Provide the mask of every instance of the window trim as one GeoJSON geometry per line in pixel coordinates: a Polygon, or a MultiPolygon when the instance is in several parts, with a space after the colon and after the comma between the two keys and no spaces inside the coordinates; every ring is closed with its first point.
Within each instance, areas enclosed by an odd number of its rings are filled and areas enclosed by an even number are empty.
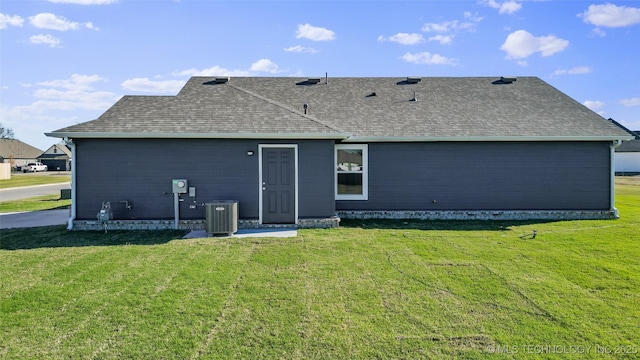
{"type": "Polygon", "coordinates": [[[334,160],[333,164],[334,168],[334,186],[335,200],[368,200],[368,172],[369,168],[368,161],[368,144],[336,144],[334,151],[334,160]],[[350,173],[362,173],[362,194],[338,194],[338,174],[339,172],[337,168],[338,162],[338,150],[345,150],[343,149],[358,150],[362,150],[362,171],[358,172],[354,171],[350,173]]]}

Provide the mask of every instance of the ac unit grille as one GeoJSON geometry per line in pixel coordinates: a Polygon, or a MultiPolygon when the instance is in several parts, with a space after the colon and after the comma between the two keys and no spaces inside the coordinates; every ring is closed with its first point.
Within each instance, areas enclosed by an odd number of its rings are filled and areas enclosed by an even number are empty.
{"type": "Polygon", "coordinates": [[[208,234],[226,234],[231,235],[237,232],[238,224],[238,202],[233,200],[222,200],[220,201],[216,201],[206,204],[206,230],[208,234]]]}

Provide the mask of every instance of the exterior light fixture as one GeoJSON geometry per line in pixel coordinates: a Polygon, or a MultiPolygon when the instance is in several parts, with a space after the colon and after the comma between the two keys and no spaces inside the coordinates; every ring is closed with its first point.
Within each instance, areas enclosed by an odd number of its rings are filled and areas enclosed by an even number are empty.
{"type": "Polygon", "coordinates": [[[252,156],[254,155],[254,151],[252,150],[248,150],[247,153],[248,156],[252,156]]]}

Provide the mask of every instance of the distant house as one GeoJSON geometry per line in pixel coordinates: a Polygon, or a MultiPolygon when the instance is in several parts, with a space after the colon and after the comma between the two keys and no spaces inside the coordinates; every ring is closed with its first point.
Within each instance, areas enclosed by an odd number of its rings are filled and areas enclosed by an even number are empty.
{"type": "Polygon", "coordinates": [[[16,139],[0,139],[0,162],[5,163],[10,163],[12,170],[23,166],[30,162],[36,162],[38,157],[43,151],[16,139]]]}
{"type": "Polygon", "coordinates": [[[640,174],[640,131],[632,131],[627,128],[610,117],[609,121],[623,130],[631,136],[631,140],[625,141],[615,148],[615,173],[621,175],[631,175],[640,174]]]}
{"type": "Polygon", "coordinates": [[[49,171],[53,171],[57,170],[62,171],[71,171],[71,150],[67,145],[63,144],[56,144],[53,145],[38,157],[38,161],[48,166],[49,171]]]}
{"type": "Polygon", "coordinates": [[[241,78],[192,77],[176,96],[125,96],[95,120],[54,131],[46,135],[65,139],[72,149],[74,183],[71,228],[101,228],[96,215],[105,201],[120,205],[113,206],[113,227],[172,227],[172,218],[183,227],[202,226],[207,201],[219,199],[238,200],[241,226],[336,226],[341,218],[498,219],[540,219],[615,218],[613,153],[619,142],[633,138],[629,134],[537,77],[507,78],[470,77],[460,78],[241,78]],[[183,192],[176,191],[175,184],[183,185],[183,192]]]}
{"type": "MultiPolygon", "coordinates": [[[[616,148],[615,159],[615,169],[616,173],[625,174],[640,174],[640,135],[636,135],[633,140],[623,142],[620,146],[616,148]]],[[[635,134],[640,134],[640,131],[634,131],[635,134]]]]}

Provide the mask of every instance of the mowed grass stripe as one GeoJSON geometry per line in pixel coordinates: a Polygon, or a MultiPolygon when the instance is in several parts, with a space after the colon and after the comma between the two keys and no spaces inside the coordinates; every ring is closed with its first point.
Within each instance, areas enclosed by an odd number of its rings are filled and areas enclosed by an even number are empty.
{"type": "MultiPolygon", "coordinates": [[[[41,274],[46,283],[39,287],[38,297],[25,293],[23,299],[14,299],[21,308],[25,329],[38,336],[26,336],[21,339],[37,341],[37,348],[47,352],[40,354],[34,353],[21,355],[38,357],[59,356],[65,353],[69,342],[73,342],[74,350],[82,353],[86,342],[78,340],[89,331],[97,332],[104,322],[103,315],[110,303],[121,301],[120,296],[135,284],[126,266],[131,259],[131,251],[118,251],[116,257],[113,249],[86,248],[82,255],[56,269],[49,269],[50,275],[41,274]]],[[[24,349],[35,348],[26,345],[24,349]]]]}
{"type": "Polygon", "coordinates": [[[241,247],[201,245],[193,242],[187,242],[177,247],[171,255],[171,261],[160,265],[167,275],[173,278],[167,287],[167,280],[150,281],[146,289],[137,294],[130,294],[132,301],[140,296],[145,300],[137,305],[133,317],[123,318],[120,324],[125,324],[127,328],[123,331],[120,351],[103,354],[107,357],[144,358],[187,358],[194,347],[205,340],[208,325],[220,314],[223,304],[223,299],[230,290],[232,281],[241,268],[236,262],[238,258],[247,257],[241,247]],[[136,344],[140,342],[148,344],[155,343],[156,347],[141,347],[136,344]],[[146,296],[156,294],[157,296],[146,296]]]}
{"type": "MultiPolygon", "coordinates": [[[[234,267],[218,260],[235,259],[228,251],[218,252],[218,256],[211,256],[210,251],[198,252],[198,247],[191,246],[181,252],[130,246],[119,246],[99,253],[104,257],[101,261],[90,255],[97,254],[90,249],[81,259],[61,269],[57,275],[66,274],[59,279],[65,286],[46,286],[38,292],[42,297],[29,299],[22,311],[29,316],[18,329],[24,329],[24,333],[15,337],[26,340],[30,339],[31,343],[18,344],[17,348],[30,349],[39,348],[43,350],[42,357],[61,356],[72,346],[75,353],[83,356],[96,355],[106,350],[105,342],[114,344],[114,348],[122,347],[115,353],[106,353],[107,357],[121,356],[153,356],[156,350],[147,354],[130,340],[137,338],[146,341],[162,341],[162,329],[172,333],[176,328],[168,328],[167,317],[183,320],[184,310],[197,312],[197,317],[191,317],[194,323],[201,322],[203,312],[216,313],[216,300],[219,294],[214,291],[224,283],[216,280],[214,284],[189,291],[185,283],[190,280],[177,280],[195,276],[204,281],[201,276],[217,269],[223,274],[234,267]],[[177,294],[161,297],[157,294],[168,292],[173,288],[177,294]],[[74,282],[78,277],[85,280],[80,283],[74,282]],[[141,334],[148,334],[148,339],[140,338],[141,334]],[[102,344],[94,339],[103,339],[102,344]],[[191,267],[187,272],[185,266],[191,267]],[[54,315],[43,316],[43,313],[54,315]]],[[[23,354],[18,356],[34,356],[39,357],[38,353],[23,354]]],[[[189,335],[185,339],[190,339],[192,326],[188,326],[189,335]]],[[[10,320],[4,313],[3,320],[10,320]]]]}
{"type": "MultiPolygon", "coordinates": [[[[142,314],[149,315],[145,308],[147,303],[153,300],[155,293],[153,286],[164,281],[176,269],[166,264],[169,255],[165,252],[159,252],[152,248],[143,253],[136,249],[128,249],[127,253],[123,258],[127,259],[122,263],[116,263],[103,272],[108,275],[110,279],[104,279],[105,283],[104,287],[115,289],[114,293],[96,296],[105,300],[96,306],[97,310],[93,314],[93,318],[88,318],[80,324],[72,335],[65,338],[65,343],[62,347],[71,346],[78,342],[83,345],[77,351],[81,357],[100,356],[111,347],[119,348],[127,337],[126,333],[130,328],[135,328],[142,314]],[[151,271],[140,271],[147,268],[151,271]],[[144,262],[144,266],[138,265],[144,262]]],[[[110,257],[119,255],[114,253],[110,257]]]]}

